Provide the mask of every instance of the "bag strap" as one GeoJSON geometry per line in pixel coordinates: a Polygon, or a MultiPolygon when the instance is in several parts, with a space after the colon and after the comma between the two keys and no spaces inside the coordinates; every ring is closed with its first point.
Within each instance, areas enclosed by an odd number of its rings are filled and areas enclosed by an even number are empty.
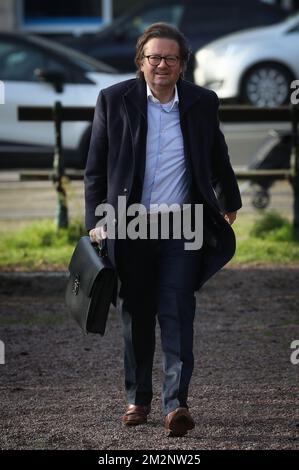
{"type": "Polygon", "coordinates": [[[107,241],[107,239],[103,239],[98,242],[92,242],[91,240],[91,245],[95,248],[96,248],[100,257],[104,258],[108,256],[107,241]]]}
{"type": "Polygon", "coordinates": [[[108,256],[107,241],[107,239],[105,238],[100,241],[98,245],[99,251],[99,253],[100,257],[104,258],[108,256]]]}

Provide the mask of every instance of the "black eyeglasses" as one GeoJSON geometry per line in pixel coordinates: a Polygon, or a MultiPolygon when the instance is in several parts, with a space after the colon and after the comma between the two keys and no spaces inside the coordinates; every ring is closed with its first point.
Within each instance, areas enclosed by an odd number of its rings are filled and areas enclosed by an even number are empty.
{"type": "Polygon", "coordinates": [[[147,58],[150,65],[154,66],[158,66],[161,62],[163,58],[165,62],[168,66],[173,67],[177,64],[180,59],[180,57],[176,56],[169,56],[151,55],[144,55],[143,57],[147,58]]]}

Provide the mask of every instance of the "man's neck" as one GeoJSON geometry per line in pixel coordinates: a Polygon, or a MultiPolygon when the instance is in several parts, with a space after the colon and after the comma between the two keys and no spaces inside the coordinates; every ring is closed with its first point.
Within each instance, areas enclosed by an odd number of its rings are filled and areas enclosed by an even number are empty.
{"type": "Polygon", "coordinates": [[[175,93],[175,87],[171,88],[173,89],[155,89],[151,88],[152,93],[154,97],[158,99],[162,104],[164,103],[168,103],[174,97],[175,93]]]}

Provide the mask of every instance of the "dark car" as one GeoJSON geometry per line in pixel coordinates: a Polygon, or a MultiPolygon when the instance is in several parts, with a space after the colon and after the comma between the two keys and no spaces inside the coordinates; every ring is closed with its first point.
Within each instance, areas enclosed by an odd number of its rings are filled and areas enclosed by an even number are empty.
{"type": "MultiPolygon", "coordinates": [[[[96,34],[88,34],[77,37],[66,37],[61,39],[71,46],[95,58],[100,59],[123,72],[131,72],[135,70],[134,59],[136,40],[146,27],[155,22],[160,21],[171,23],[178,27],[186,36],[189,41],[192,50],[195,51],[207,43],[223,35],[245,28],[272,24],[280,21],[285,18],[286,12],[273,5],[266,4],[259,0],[242,1],[238,0],[188,0],[184,2],[176,0],[155,0],[133,9],[125,15],[115,20],[112,24],[96,34]]],[[[193,68],[192,59],[187,74],[187,78],[193,80],[193,68]]]]}

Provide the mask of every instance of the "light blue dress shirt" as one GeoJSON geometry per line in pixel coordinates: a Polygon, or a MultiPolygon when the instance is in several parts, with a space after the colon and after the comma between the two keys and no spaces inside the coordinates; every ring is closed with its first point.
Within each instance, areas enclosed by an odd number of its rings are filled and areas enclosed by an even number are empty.
{"type": "Polygon", "coordinates": [[[148,125],[146,149],[146,163],[144,180],[141,203],[152,212],[157,211],[151,205],[165,203],[169,205],[176,203],[181,205],[190,202],[190,185],[191,179],[185,157],[183,139],[180,123],[180,118],[178,105],[179,99],[176,85],[175,88],[175,96],[170,102],[163,104],[156,98],[153,95],[147,83],[148,111],[147,110],[148,125]]]}

